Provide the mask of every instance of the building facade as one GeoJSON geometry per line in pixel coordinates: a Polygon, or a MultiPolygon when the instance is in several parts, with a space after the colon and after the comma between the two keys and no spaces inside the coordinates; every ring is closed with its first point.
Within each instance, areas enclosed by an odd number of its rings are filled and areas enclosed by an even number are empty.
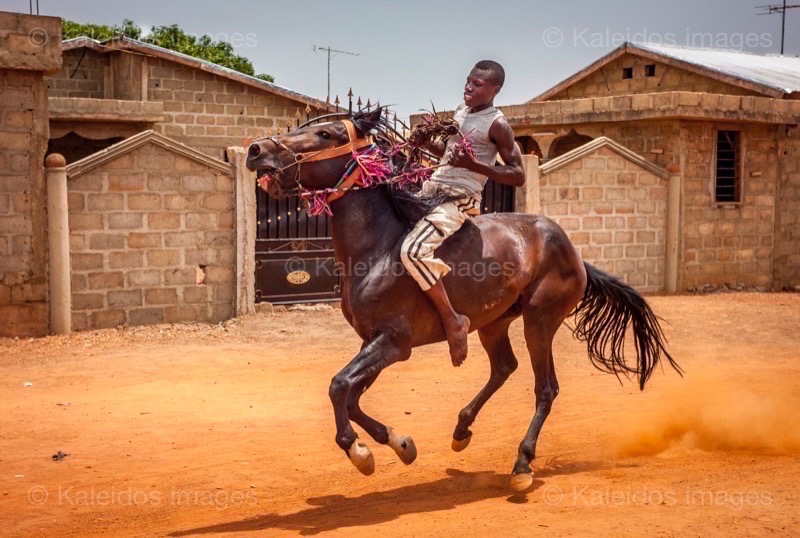
{"type": "Polygon", "coordinates": [[[299,118],[326,108],[318,100],[282,87],[202,60],[125,37],[101,42],[82,37],[63,42],[63,68],[57,73],[46,78],[51,132],[49,151],[64,154],[68,164],[143,131],[152,130],[217,159],[224,159],[226,147],[243,145],[243,141],[263,135],[267,132],[277,133],[296,123],[299,118]]]}
{"type": "MultiPolygon", "coordinates": [[[[800,285],[800,173],[800,58],[650,45],[625,44],[528,103],[502,108],[520,140],[542,159],[543,166],[596,138],[606,137],[664,169],[677,171],[681,183],[678,288],[684,290],[710,286],[742,286],[785,289],[800,285]]],[[[549,215],[558,220],[570,217],[556,212],[549,215]]],[[[576,243],[583,244],[585,236],[578,234],[576,243]]],[[[590,242],[583,246],[598,247],[590,242]]]]}

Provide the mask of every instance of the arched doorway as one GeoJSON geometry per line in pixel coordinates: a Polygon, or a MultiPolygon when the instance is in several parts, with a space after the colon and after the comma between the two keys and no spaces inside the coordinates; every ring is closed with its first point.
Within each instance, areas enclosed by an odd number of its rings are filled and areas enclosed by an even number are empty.
{"type": "Polygon", "coordinates": [[[577,133],[573,128],[569,133],[561,137],[555,139],[550,147],[548,158],[552,159],[560,156],[593,140],[590,136],[577,133]]]}
{"type": "Polygon", "coordinates": [[[518,144],[523,155],[528,155],[533,154],[537,156],[540,160],[544,157],[541,149],[537,141],[533,137],[529,136],[520,136],[515,138],[515,139],[518,144]]]}
{"type": "Polygon", "coordinates": [[[70,132],[59,138],[54,138],[49,140],[47,154],[58,153],[64,156],[65,160],[69,164],[102,150],[125,139],[122,137],[115,137],[96,140],[82,137],[74,132],[70,132]]]}

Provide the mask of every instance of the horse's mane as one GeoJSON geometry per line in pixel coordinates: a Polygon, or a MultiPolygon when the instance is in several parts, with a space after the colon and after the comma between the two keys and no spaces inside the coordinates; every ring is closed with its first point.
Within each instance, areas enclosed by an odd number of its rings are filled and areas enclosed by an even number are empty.
{"type": "MultiPolygon", "coordinates": [[[[420,196],[421,184],[411,185],[381,184],[376,187],[382,189],[388,197],[394,210],[406,229],[411,229],[414,225],[428,214],[438,205],[458,199],[462,196],[439,193],[433,196],[420,196]]],[[[368,115],[365,111],[360,111],[353,116],[353,121],[357,128],[363,132],[372,132],[378,144],[386,148],[398,143],[398,139],[405,143],[405,138],[398,131],[394,129],[385,116],[381,115],[377,117],[368,115]]],[[[408,156],[399,152],[393,159],[400,159],[401,163],[392,163],[402,167],[402,162],[408,156]]]]}
{"type": "Polygon", "coordinates": [[[383,184],[376,187],[384,190],[390,201],[395,212],[402,222],[406,229],[411,229],[419,221],[427,215],[437,206],[441,204],[459,199],[460,195],[451,195],[442,193],[438,193],[433,196],[419,196],[420,188],[417,186],[401,187],[387,184],[383,184]]]}

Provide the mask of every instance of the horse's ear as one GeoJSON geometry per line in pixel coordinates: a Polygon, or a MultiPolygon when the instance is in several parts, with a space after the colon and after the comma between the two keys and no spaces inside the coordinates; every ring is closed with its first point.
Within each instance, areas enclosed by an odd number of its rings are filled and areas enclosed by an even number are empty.
{"type": "Polygon", "coordinates": [[[358,130],[362,135],[367,133],[377,126],[380,122],[381,112],[382,114],[382,108],[377,108],[372,111],[360,111],[355,114],[352,121],[358,130]]]}

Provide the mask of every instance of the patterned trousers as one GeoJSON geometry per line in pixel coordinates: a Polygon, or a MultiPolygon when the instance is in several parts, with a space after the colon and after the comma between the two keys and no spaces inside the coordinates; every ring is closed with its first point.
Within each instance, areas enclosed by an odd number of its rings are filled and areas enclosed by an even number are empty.
{"type": "Polygon", "coordinates": [[[415,225],[403,242],[401,249],[401,261],[408,272],[424,291],[430,289],[436,282],[450,271],[450,267],[434,255],[435,250],[449,237],[459,229],[467,219],[480,213],[480,194],[473,194],[448,186],[438,184],[434,181],[428,181],[423,187],[421,195],[425,196],[436,194],[437,189],[448,194],[464,194],[456,200],[440,204],[415,225]]]}

